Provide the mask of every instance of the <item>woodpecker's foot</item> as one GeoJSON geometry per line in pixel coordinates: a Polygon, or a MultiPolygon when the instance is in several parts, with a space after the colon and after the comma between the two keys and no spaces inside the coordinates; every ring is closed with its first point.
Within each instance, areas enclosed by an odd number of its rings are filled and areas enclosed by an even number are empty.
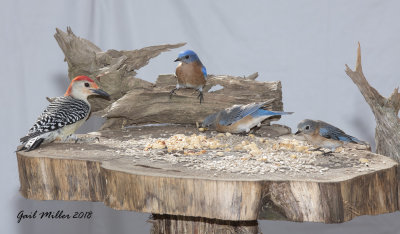
{"type": "Polygon", "coordinates": [[[201,91],[199,91],[198,99],[200,100],[200,105],[203,101],[204,103],[203,92],[201,91]]]}
{"type": "Polygon", "coordinates": [[[65,143],[76,143],[78,141],[78,137],[74,134],[70,134],[72,135],[67,136],[63,141],[61,137],[61,139],[57,139],[57,141],[61,141],[65,143]]]}
{"type": "Polygon", "coordinates": [[[82,137],[78,137],[74,134],[72,134],[66,138],[63,142],[70,143],[91,143],[96,141],[96,139],[98,143],[99,141],[99,137],[88,137],[90,136],[82,137]]]}
{"type": "Polygon", "coordinates": [[[84,137],[79,138],[74,142],[77,143],[92,143],[97,141],[98,143],[100,140],[100,138],[98,137],[90,137],[86,136],[84,137]]]}
{"type": "Polygon", "coordinates": [[[169,96],[170,99],[173,97],[171,96],[175,94],[176,95],[175,91],[179,89],[175,88],[174,89],[170,91],[169,96]]]}

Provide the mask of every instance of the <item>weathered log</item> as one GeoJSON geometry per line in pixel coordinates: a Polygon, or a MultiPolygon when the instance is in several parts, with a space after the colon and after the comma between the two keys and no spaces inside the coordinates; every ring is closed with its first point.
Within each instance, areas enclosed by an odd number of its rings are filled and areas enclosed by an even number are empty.
{"type": "Polygon", "coordinates": [[[248,76],[251,78],[242,77],[222,76],[209,75],[207,80],[207,84],[204,89],[204,101],[201,105],[196,97],[197,93],[193,89],[181,90],[176,91],[177,95],[173,95],[170,100],[169,93],[176,85],[176,78],[172,75],[162,75],[158,77],[155,86],[144,88],[136,88],[130,91],[123,97],[118,100],[105,110],[106,114],[103,116],[108,118],[103,128],[121,128],[121,121],[125,125],[141,124],[146,123],[169,123],[192,124],[203,121],[206,116],[236,104],[245,104],[253,102],[262,102],[267,100],[271,100],[269,108],[273,110],[282,110],[283,107],[282,100],[281,82],[258,82],[254,80],[257,76],[257,73],[248,76]],[[212,92],[207,92],[215,86],[223,88],[212,92]]]}
{"type": "MultiPolygon", "coordinates": [[[[169,93],[176,85],[176,78],[172,75],[160,75],[155,84],[134,77],[138,69],[148,64],[149,60],[157,56],[162,52],[185,45],[185,43],[166,45],[152,46],[137,50],[125,51],[108,50],[104,52],[88,40],[75,36],[71,29],[67,27],[67,33],[57,29],[55,37],[65,56],[68,66],[68,75],[71,80],[78,75],[87,75],[93,78],[97,77],[96,82],[100,87],[111,95],[110,101],[96,97],[89,97],[93,111],[104,115],[107,119],[101,129],[117,129],[127,125],[150,123],[179,123],[183,124],[201,122],[207,115],[235,104],[245,104],[253,102],[263,102],[271,99],[271,109],[279,111],[283,109],[281,82],[259,82],[254,80],[258,77],[258,72],[245,77],[221,76],[209,75],[204,91],[205,102],[200,105],[198,100],[192,90],[180,90],[170,100],[169,93]],[[210,88],[215,87],[223,88],[215,91],[210,88]]],[[[269,125],[269,120],[264,123],[269,125]]]]}
{"type": "MultiPolygon", "coordinates": [[[[237,221],[254,220],[262,218],[334,223],[347,221],[361,215],[373,215],[397,211],[399,208],[397,163],[389,158],[366,151],[349,148],[333,156],[309,155],[297,159],[296,151],[284,151],[282,161],[274,161],[273,152],[264,156],[234,147],[238,143],[252,145],[251,141],[260,146],[276,141],[270,138],[260,139],[249,136],[224,135],[215,137],[214,133],[206,132],[209,138],[220,139],[222,145],[233,150],[217,150],[210,149],[202,155],[187,156],[193,153],[190,149],[168,153],[165,149],[148,151],[146,145],[154,139],[165,138],[180,133],[190,136],[198,131],[192,126],[171,125],[173,126],[136,127],[123,130],[103,131],[98,134],[101,142],[89,144],[50,144],[30,152],[17,152],[21,189],[21,193],[25,198],[43,200],[72,200],[101,201],[114,209],[153,213],[237,221]],[[230,163],[239,170],[212,169],[219,162],[230,163]],[[254,166],[271,167],[276,169],[251,173],[254,162],[254,166]],[[294,165],[305,169],[293,170],[284,164],[286,160],[294,165]],[[326,169],[307,170],[317,166],[326,169]],[[210,169],[200,169],[205,165],[211,165],[210,169]],[[311,164],[303,165],[309,159],[311,164]],[[190,160],[196,160],[190,165],[190,160]],[[247,172],[240,172],[246,168],[247,172]]],[[[283,142],[276,147],[295,147],[283,142]]],[[[292,136],[284,136],[285,139],[291,140],[292,136]]],[[[280,128],[274,125],[270,127],[280,128]]]]}
{"type": "Polygon", "coordinates": [[[346,73],[357,86],[369,105],[375,117],[376,123],[375,133],[376,153],[388,156],[400,163],[400,120],[398,116],[400,105],[400,96],[399,89],[396,87],[388,99],[384,97],[374,88],[369,84],[362,71],[360,42],[358,43],[357,56],[355,71],[351,70],[346,63],[346,73]]]}

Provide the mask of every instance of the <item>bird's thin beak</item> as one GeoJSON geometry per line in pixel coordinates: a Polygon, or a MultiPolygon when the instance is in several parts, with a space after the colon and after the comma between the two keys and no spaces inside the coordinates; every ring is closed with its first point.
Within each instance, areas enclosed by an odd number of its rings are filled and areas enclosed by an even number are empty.
{"type": "Polygon", "coordinates": [[[301,132],[299,129],[295,134],[295,135],[299,135],[301,132]]]}
{"type": "Polygon", "coordinates": [[[177,62],[182,60],[179,58],[175,59],[174,62],[177,62]]]}
{"type": "Polygon", "coordinates": [[[95,94],[102,96],[107,97],[107,98],[111,96],[106,92],[101,89],[91,89],[91,91],[95,94]]]}

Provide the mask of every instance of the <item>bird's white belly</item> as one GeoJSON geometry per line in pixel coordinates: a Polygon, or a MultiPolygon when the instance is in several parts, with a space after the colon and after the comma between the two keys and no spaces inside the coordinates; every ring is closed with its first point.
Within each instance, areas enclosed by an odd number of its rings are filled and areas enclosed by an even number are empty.
{"type": "Polygon", "coordinates": [[[87,118],[85,118],[83,119],[78,121],[74,124],[71,124],[66,126],[62,128],[57,130],[59,134],[58,138],[63,141],[64,140],[69,136],[72,134],[74,134],[77,129],[85,122],[87,118]]]}
{"type": "Polygon", "coordinates": [[[203,87],[203,85],[194,85],[186,83],[187,84],[179,83],[177,84],[177,88],[186,88],[199,89],[203,87]]]}
{"type": "Polygon", "coordinates": [[[320,143],[320,146],[326,148],[331,149],[332,151],[336,149],[337,147],[342,146],[343,143],[341,141],[331,140],[327,140],[325,141],[320,143]]]}

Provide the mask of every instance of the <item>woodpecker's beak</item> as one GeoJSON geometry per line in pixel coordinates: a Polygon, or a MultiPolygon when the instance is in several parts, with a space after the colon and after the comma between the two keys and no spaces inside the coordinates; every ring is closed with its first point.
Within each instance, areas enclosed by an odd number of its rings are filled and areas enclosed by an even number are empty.
{"type": "Polygon", "coordinates": [[[92,93],[102,96],[106,97],[107,98],[111,96],[106,92],[101,89],[91,89],[92,93]]]}
{"type": "Polygon", "coordinates": [[[175,62],[182,61],[180,60],[182,59],[178,58],[175,60],[173,61],[175,62]]]}
{"type": "Polygon", "coordinates": [[[299,135],[301,132],[299,129],[295,134],[295,135],[299,135]]]}

